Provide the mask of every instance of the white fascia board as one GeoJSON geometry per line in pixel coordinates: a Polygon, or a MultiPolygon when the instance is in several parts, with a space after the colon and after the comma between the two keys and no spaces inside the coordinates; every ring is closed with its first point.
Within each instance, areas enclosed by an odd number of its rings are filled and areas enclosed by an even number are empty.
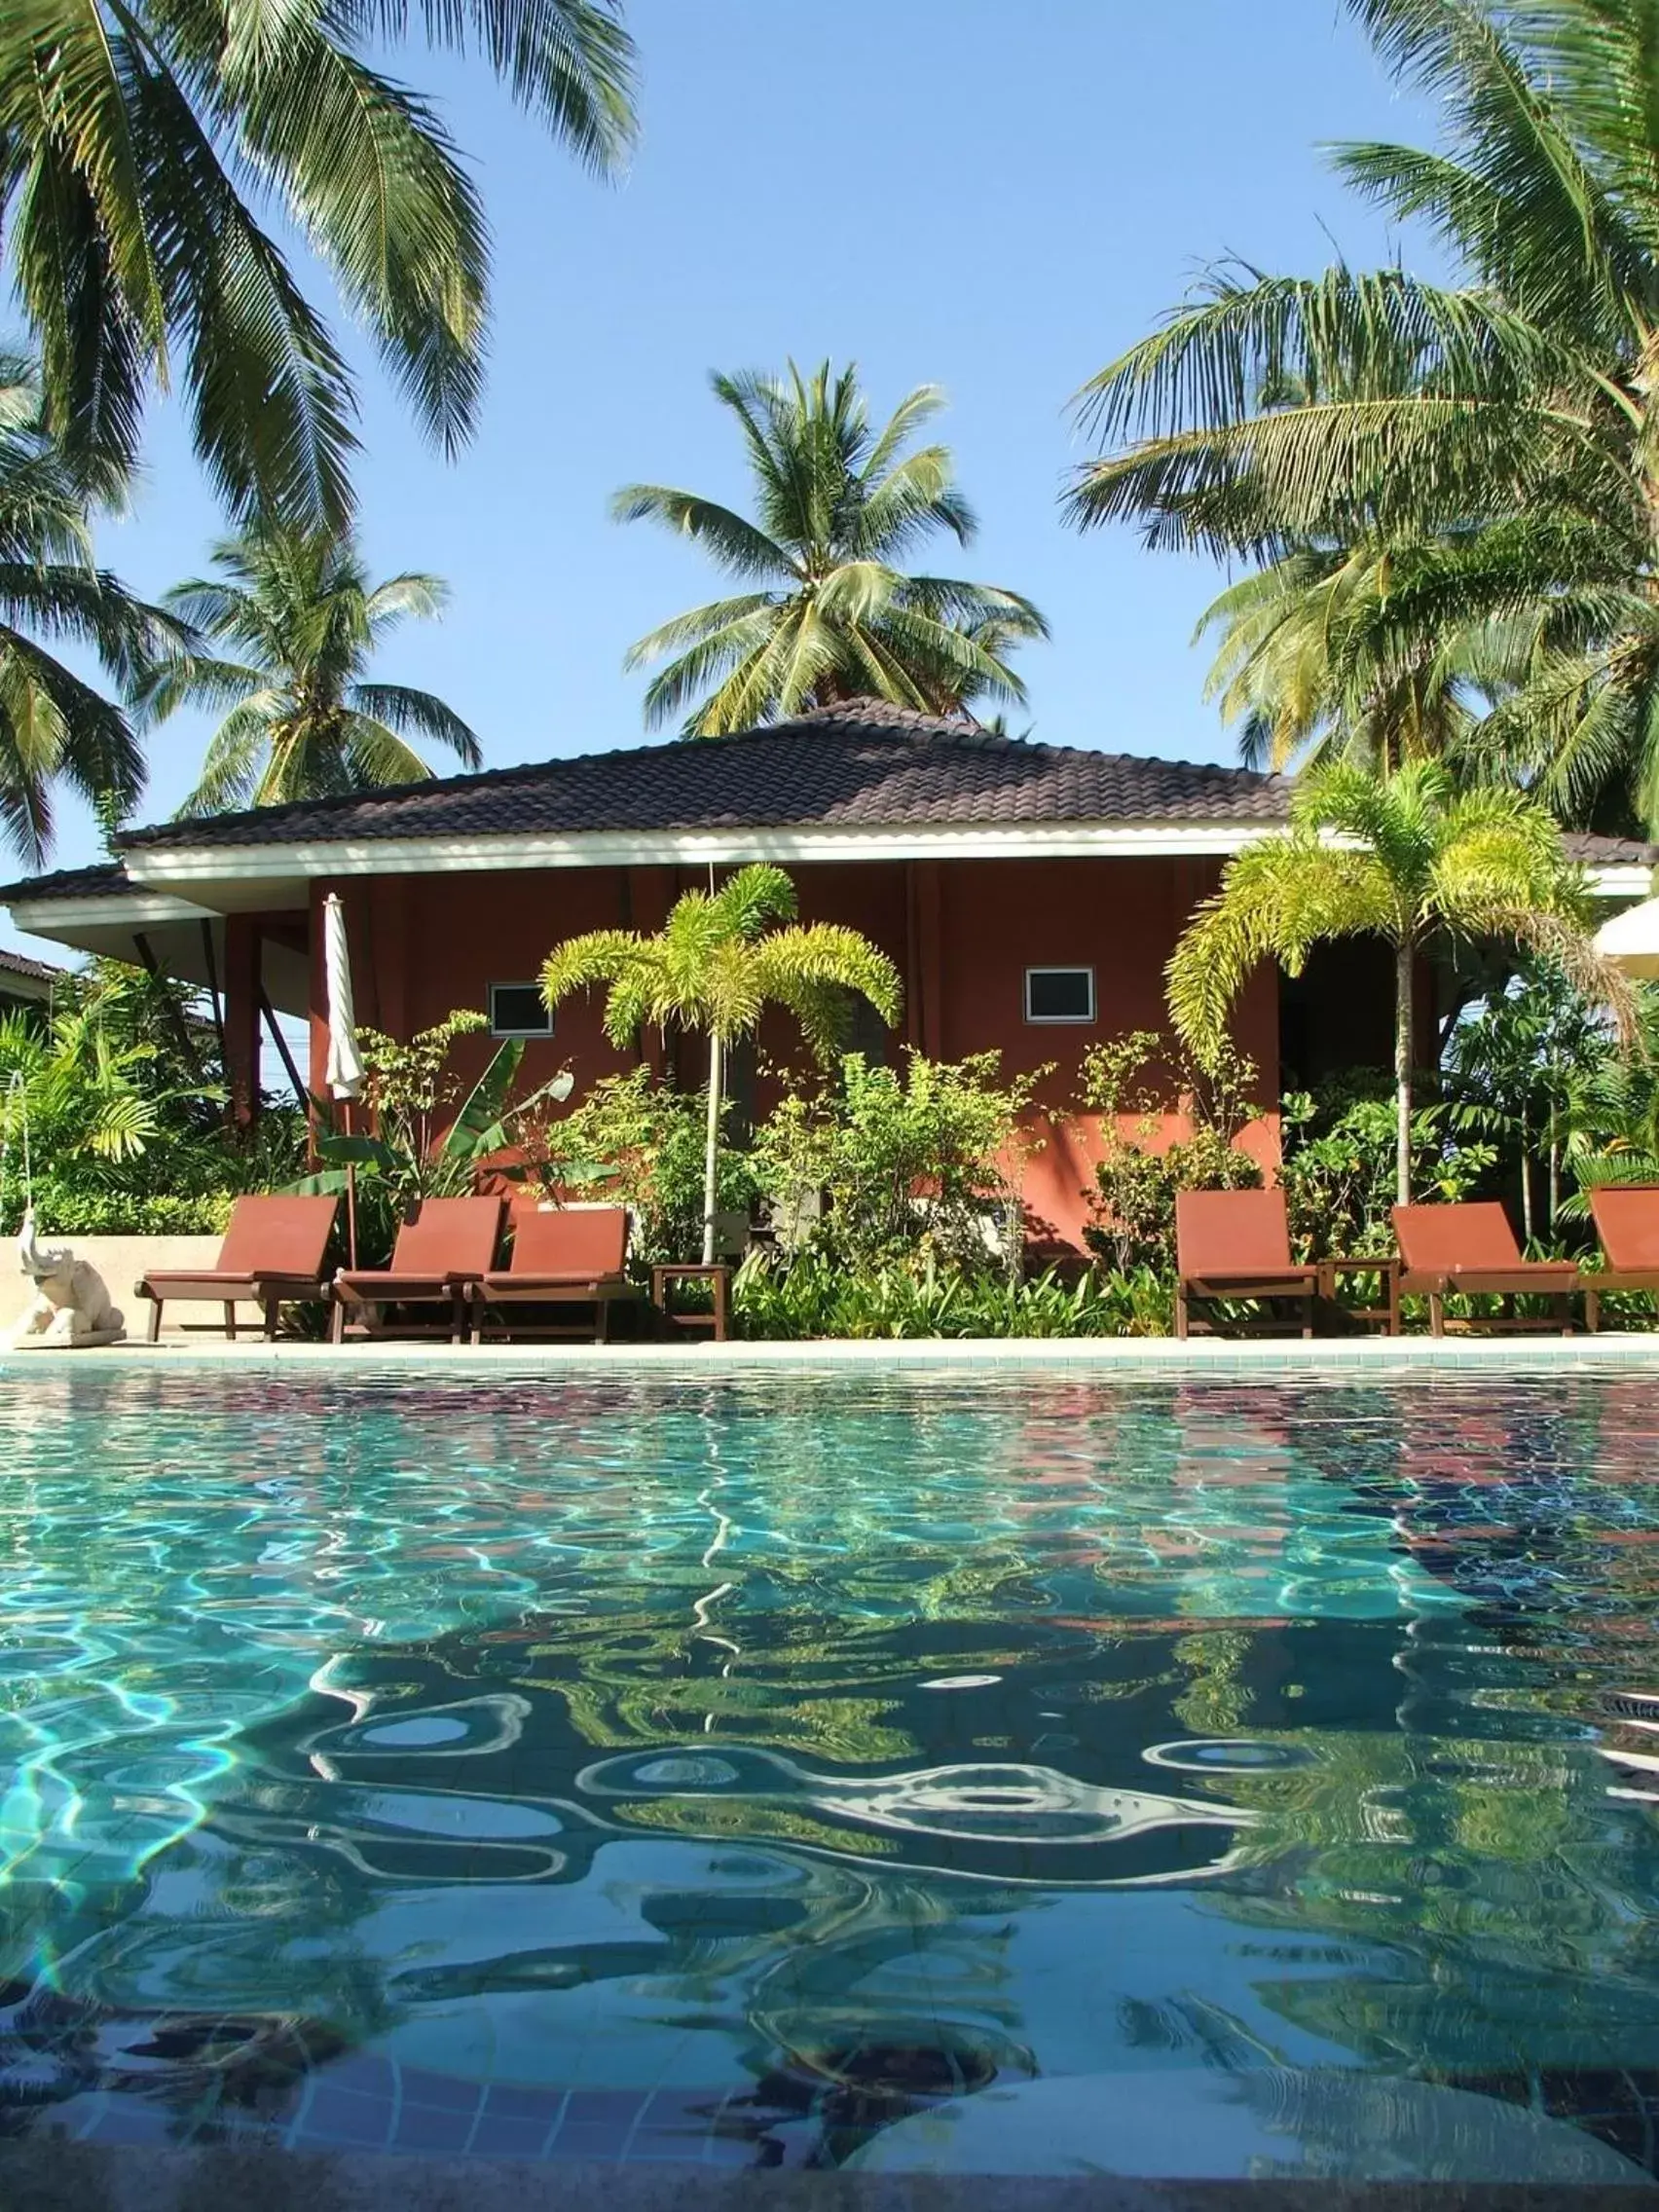
{"type": "Polygon", "coordinates": [[[622,866],[733,864],[756,861],[835,863],[872,860],[1227,856],[1283,827],[1273,823],[1152,822],[849,830],[765,828],[673,831],[598,831],[554,835],[318,841],[255,846],[137,848],[123,856],[129,873],[136,882],[174,885],[294,877],[332,877],[622,866]]]}
{"type": "Polygon", "coordinates": [[[1650,865],[1642,863],[1619,863],[1601,866],[1586,864],[1585,872],[1592,895],[1597,898],[1644,900],[1652,895],[1655,881],[1655,870],[1650,865]]]}
{"type": "Polygon", "coordinates": [[[138,929],[183,921],[219,919],[216,910],[165,893],[150,891],[66,899],[18,899],[12,902],[8,909],[17,927],[31,934],[54,939],[63,930],[90,927],[131,927],[138,929]]]}
{"type": "MultiPolygon", "coordinates": [[[[875,830],[760,830],[667,832],[592,832],[556,836],[381,840],[218,848],[152,848],[129,853],[126,865],[136,888],[114,896],[14,901],[10,910],[18,927],[43,935],[42,921],[69,927],[88,925],[132,926],[206,918],[217,910],[163,890],[159,886],[322,877],[529,870],[613,866],[737,864],[759,860],[803,863],[925,859],[1227,857],[1280,830],[1276,823],[1125,823],[875,830]]],[[[1656,871],[1646,863],[1621,862],[1584,867],[1591,893],[1599,899],[1641,899],[1652,895],[1656,871]]]]}

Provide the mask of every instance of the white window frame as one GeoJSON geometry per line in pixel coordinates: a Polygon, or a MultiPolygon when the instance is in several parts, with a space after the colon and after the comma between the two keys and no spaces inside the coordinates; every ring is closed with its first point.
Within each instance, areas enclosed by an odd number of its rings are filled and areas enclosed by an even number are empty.
{"type": "Polygon", "coordinates": [[[1070,964],[1047,963],[1025,968],[1023,989],[1023,1011],[1025,1023],[1037,1026],[1077,1026],[1093,1025],[1097,1019],[1097,998],[1094,965],[1078,963],[1070,964]],[[1032,980],[1034,977],[1057,974],[1087,976],[1089,1000],[1087,1013],[1072,1014],[1037,1014],[1032,1010],[1032,980]]]}
{"type": "Polygon", "coordinates": [[[546,1026],[534,1029],[498,1026],[496,1015],[496,993],[504,990],[527,990],[539,992],[539,983],[532,980],[515,981],[510,980],[493,981],[488,985],[488,997],[491,1037],[496,1040],[545,1040],[554,1036],[556,1017],[552,1010],[546,1010],[546,1026]]]}

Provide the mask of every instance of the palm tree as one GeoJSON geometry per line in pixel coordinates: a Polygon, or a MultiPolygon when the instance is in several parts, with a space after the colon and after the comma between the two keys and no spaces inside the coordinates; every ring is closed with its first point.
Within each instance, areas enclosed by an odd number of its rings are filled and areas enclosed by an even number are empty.
{"type": "Polygon", "coordinates": [[[196,815],[424,780],[432,770],[406,740],[416,733],[446,747],[470,770],[482,761],[477,739],[464,721],[432,693],[364,679],[374,648],[407,617],[436,617],[447,600],[447,587],[435,576],[409,571],[371,587],[355,545],[345,535],[254,528],[213,548],[217,574],[181,583],[167,595],[167,605],[195,634],[192,645],[158,660],[144,672],[134,691],[144,716],[158,722],[185,704],[229,709],[210,741],[200,782],[180,811],[196,815]],[[198,648],[203,636],[235,649],[237,658],[217,658],[198,648]]]}
{"type": "Polygon", "coordinates": [[[1482,727],[1493,772],[1534,778],[1554,803],[1582,817],[1610,785],[1659,827],[1659,49],[1646,0],[1567,0],[1523,9],[1506,0],[1348,0],[1387,63],[1438,99],[1452,142],[1446,154],[1374,143],[1339,149],[1339,171],[1395,217],[1422,217],[1463,268],[1463,281],[1441,287],[1396,268],[1366,276],[1341,265],[1308,280],[1230,269],[1087,387],[1082,405],[1109,450],[1074,485],[1070,512],[1083,525],[1127,518],[1156,545],[1195,545],[1269,563],[1306,554],[1340,558],[1365,544],[1425,562],[1432,575],[1413,641],[1397,608],[1393,641],[1406,659],[1447,648],[1494,622],[1507,634],[1513,689],[1482,727]]]}
{"type": "Polygon", "coordinates": [[[832,924],[793,925],[797,908],[793,881],[776,866],[742,866],[719,890],[687,892],[677,901],[660,935],[648,938],[628,930],[604,930],[579,936],[555,948],[542,969],[542,992],[550,1008],[577,989],[608,985],[604,1027],[611,1043],[624,1050],[645,1023],[704,1031],[710,1040],[702,1263],[712,1264],[715,1247],[718,1158],[725,1052],[734,1042],[754,1031],[767,1003],[780,1003],[793,1014],[813,1051],[827,1057],[844,1038],[850,994],[862,994],[891,1027],[900,1017],[903,995],[899,975],[889,958],[855,930],[832,924]]]}
{"type": "Polygon", "coordinates": [[[1048,636],[1046,621],[1028,600],[1003,588],[906,572],[896,565],[917,542],[942,529],[967,545],[977,526],[954,481],[951,456],[940,444],[905,449],[944,401],[935,386],[914,388],[879,431],[872,428],[854,366],[833,378],[828,361],[807,381],[792,363],[785,378],[714,375],[713,392],[737,420],[756,488],[757,521],[689,492],[654,485],[626,486],[612,503],[617,520],[652,520],[704,545],[719,566],[749,588],[682,614],[634,644],[625,659],[630,670],[671,657],[645,693],[647,725],[682,717],[686,736],[716,737],[849,697],[869,696],[935,713],[958,711],[979,696],[1023,702],[1025,689],[1006,659],[1014,645],[1048,636]]]}
{"type": "Polygon", "coordinates": [[[1363,540],[1341,550],[1302,548],[1243,576],[1216,598],[1200,617],[1194,639],[1218,638],[1204,695],[1219,702],[1224,721],[1238,726],[1240,758],[1253,769],[1311,768],[1342,756],[1385,773],[1411,759],[1444,757],[1462,764],[1478,750],[1481,719],[1494,699],[1513,691],[1518,642],[1502,623],[1493,619],[1444,630],[1438,621],[1440,578],[1457,551],[1446,546],[1388,547],[1363,540]]]}
{"type": "Polygon", "coordinates": [[[142,754],[125,715],[45,647],[40,640],[65,641],[91,653],[121,684],[172,635],[172,626],[94,565],[90,533],[91,488],[45,430],[38,384],[26,362],[0,354],[0,820],[8,840],[29,866],[41,866],[51,843],[54,788],[64,784],[116,819],[134,804],[145,782],[142,754]]]}
{"type": "Polygon", "coordinates": [[[1444,762],[1418,760],[1382,778],[1341,760],[1310,774],[1295,791],[1288,833],[1248,846],[1228,864],[1219,891],[1201,905],[1183,935],[1168,967],[1169,1005],[1177,1031],[1201,1061],[1215,1058],[1233,1001],[1258,963],[1273,958],[1294,977],[1318,941],[1356,935],[1384,939],[1395,952],[1394,1061],[1397,1112],[1396,1180],[1399,1202],[1409,1202],[1416,968],[1419,957],[1438,942],[1497,938],[1545,955],[1576,984],[1606,1003],[1626,1034],[1635,1018],[1629,985],[1594,949],[1582,874],[1567,860],[1555,821],[1538,802],[1520,793],[1485,789],[1458,793],[1444,762]]]}
{"type": "Polygon", "coordinates": [[[593,168],[609,168],[631,139],[632,46],[618,19],[618,0],[461,0],[415,9],[408,0],[335,0],[335,5],[247,9],[229,0],[10,0],[0,15],[0,215],[19,299],[41,352],[52,426],[77,458],[124,472],[135,459],[147,387],[166,388],[176,367],[196,445],[214,486],[240,518],[262,512],[291,523],[341,525],[349,512],[354,408],[352,379],[329,330],[261,214],[278,212],[332,274],[349,312],[366,327],[420,422],[447,453],[468,436],[477,411],[487,321],[488,238],[477,190],[433,107],[363,57],[419,27],[431,47],[483,56],[520,102],[593,168]]]}

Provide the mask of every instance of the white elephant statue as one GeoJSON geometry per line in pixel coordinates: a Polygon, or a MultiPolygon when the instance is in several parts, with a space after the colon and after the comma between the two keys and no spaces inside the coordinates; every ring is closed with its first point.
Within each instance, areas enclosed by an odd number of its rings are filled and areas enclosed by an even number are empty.
{"type": "Polygon", "coordinates": [[[125,1334],[124,1315],[113,1307],[106,1283],[92,1263],[77,1259],[68,1247],[45,1248],[38,1244],[32,1208],[25,1213],[18,1247],[21,1272],[33,1281],[36,1297],[11,1332],[10,1343],[14,1349],[105,1345],[120,1341],[125,1334]]]}

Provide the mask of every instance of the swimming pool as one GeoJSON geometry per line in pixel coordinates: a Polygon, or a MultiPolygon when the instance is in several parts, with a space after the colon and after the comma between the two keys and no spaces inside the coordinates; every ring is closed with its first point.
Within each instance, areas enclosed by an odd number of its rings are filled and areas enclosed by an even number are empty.
{"type": "Polygon", "coordinates": [[[1659,1690],[1659,1400],[1641,1373],[1295,1379],[769,1375],[749,1382],[559,1381],[457,1367],[456,1375],[60,1366],[0,1375],[5,1566],[0,1629],[0,2127],[118,2141],[225,2141],[770,2166],[867,2161],[885,2130],[953,2099],[1052,2100],[1058,2083],[1326,2078],[1347,2091],[1416,2081],[1562,2116],[1652,2168],[1659,2165],[1659,1786],[1604,1754],[1653,1742],[1616,1714],[1618,1692],[1659,1690]]]}

